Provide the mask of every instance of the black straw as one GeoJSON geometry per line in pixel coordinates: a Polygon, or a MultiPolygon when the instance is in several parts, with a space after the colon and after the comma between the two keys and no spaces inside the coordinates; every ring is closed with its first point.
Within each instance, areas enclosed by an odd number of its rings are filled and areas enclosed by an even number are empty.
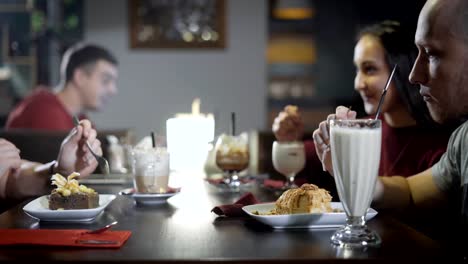
{"type": "Polygon", "coordinates": [[[152,145],[153,148],[156,148],[155,135],[153,131],[151,131],[151,135],[152,145]]]}
{"type": "Polygon", "coordinates": [[[236,134],[236,116],[235,112],[231,112],[231,133],[234,137],[236,134]]]}
{"type": "Polygon", "coordinates": [[[393,76],[397,67],[397,64],[395,64],[393,69],[389,77],[388,78],[387,82],[381,96],[376,113],[375,118],[375,120],[378,120],[381,110],[382,105],[386,94],[390,84],[393,76]]]}

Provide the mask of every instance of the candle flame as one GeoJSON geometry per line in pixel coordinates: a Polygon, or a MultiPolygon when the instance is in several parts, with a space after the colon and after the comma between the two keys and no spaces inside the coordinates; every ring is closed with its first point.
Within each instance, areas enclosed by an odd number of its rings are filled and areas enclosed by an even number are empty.
{"type": "Polygon", "coordinates": [[[199,115],[200,113],[200,100],[199,98],[195,98],[192,103],[192,114],[195,115],[199,115]]]}

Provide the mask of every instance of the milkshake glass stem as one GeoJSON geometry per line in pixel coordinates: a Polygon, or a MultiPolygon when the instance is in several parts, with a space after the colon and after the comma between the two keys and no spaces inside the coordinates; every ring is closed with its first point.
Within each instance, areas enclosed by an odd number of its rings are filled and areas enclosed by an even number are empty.
{"type": "Polygon", "coordinates": [[[286,187],[289,188],[293,188],[298,186],[294,183],[294,181],[296,174],[297,173],[292,173],[288,175],[287,178],[288,179],[286,183],[286,187]]]}
{"type": "Polygon", "coordinates": [[[331,242],[335,245],[340,247],[351,248],[358,248],[372,246],[379,246],[381,243],[381,239],[377,233],[369,229],[366,224],[365,216],[348,216],[346,221],[346,225],[335,232],[331,238],[331,242]]]}

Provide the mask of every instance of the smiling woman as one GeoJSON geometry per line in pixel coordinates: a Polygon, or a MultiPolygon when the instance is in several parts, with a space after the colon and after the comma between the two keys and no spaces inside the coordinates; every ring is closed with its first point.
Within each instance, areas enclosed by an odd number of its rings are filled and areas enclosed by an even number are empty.
{"type": "Polygon", "coordinates": [[[422,97],[419,93],[419,87],[409,82],[408,77],[417,54],[417,50],[413,43],[414,32],[395,21],[385,21],[378,24],[370,25],[359,32],[354,54],[354,63],[356,67],[355,88],[360,94],[364,102],[366,112],[371,116],[375,114],[379,100],[390,72],[390,65],[399,64],[389,88],[388,93],[382,106],[382,113],[383,127],[381,164],[379,172],[380,175],[403,175],[408,176],[426,169],[434,164],[445,151],[448,139],[453,128],[441,128],[433,121],[422,97]],[[432,138],[433,146],[424,146],[416,139],[425,137],[432,138]]]}

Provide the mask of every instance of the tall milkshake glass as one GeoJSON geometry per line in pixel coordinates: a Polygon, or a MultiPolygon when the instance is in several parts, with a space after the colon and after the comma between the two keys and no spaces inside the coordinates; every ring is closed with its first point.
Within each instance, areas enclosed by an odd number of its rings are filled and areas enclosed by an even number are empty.
{"type": "Polygon", "coordinates": [[[377,233],[369,229],[366,224],[365,216],[372,200],[377,178],[380,159],[381,147],[381,121],[368,119],[366,120],[330,120],[330,143],[334,175],[339,197],[346,213],[347,217],[346,225],[335,232],[331,239],[332,243],[339,246],[355,248],[355,247],[376,246],[380,244],[381,240],[377,233]]]}

